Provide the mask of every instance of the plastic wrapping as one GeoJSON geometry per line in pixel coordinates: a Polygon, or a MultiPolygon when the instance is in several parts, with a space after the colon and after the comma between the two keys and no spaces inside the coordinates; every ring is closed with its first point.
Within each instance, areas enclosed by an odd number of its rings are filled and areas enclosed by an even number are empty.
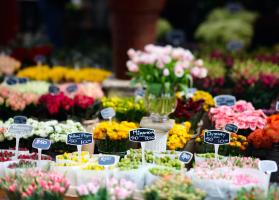
{"type": "Polygon", "coordinates": [[[71,186],[77,186],[77,182],[76,173],[82,166],[52,166],[52,169],[56,172],[61,173],[63,176],[65,173],[65,178],[69,179],[71,182],[71,186]]]}
{"type": "MultiPolygon", "coordinates": [[[[207,160],[205,159],[209,159],[210,158],[200,157],[196,156],[196,153],[194,154],[195,158],[195,162],[201,162],[207,160]]],[[[222,155],[222,159],[218,159],[218,161],[226,161],[228,158],[229,157],[223,156],[222,155]]],[[[205,154],[200,154],[203,155],[207,155],[205,154]]],[[[219,154],[218,156],[220,156],[219,154]]]]}
{"type": "Polygon", "coordinates": [[[117,169],[108,169],[107,172],[104,170],[82,170],[79,168],[76,172],[77,182],[77,186],[79,186],[83,184],[86,184],[92,181],[92,178],[100,178],[105,180],[106,176],[106,173],[108,173],[109,180],[110,179],[111,179],[113,175],[113,171],[117,169]]]}
{"type": "MultiPolygon", "coordinates": [[[[3,165],[5,173],[6,174],[12,173],[19,172],[21,173],[26,171],[30,169],[35,170],[39,169],[36,167],[30,168],[18,168],[12,169],[8,168],[9,165],[14,163],[18,163],[21,161],[19,160],[15,161],[4,162],[4,167],[3,165]]],[[[36,161],[30,160],[31,162],[36,163],[37,163],[37,167],[38,165],[38,162],[36,161]]]]}
{"type": "Polygon", "coordinates": [[[171,153],[167,154],[160,154],[160,152],[171,152],[171,150],[161,151],[156,151],[158,150],[154,151],[154,153],[155,157],[159,157],[159,158],[163,157],[168,156],[172,159],[176,159],[175,158],[177,155],[179,157],[181,153],[180,151],[176,151],[175,150],[176,154],[169,154],[171,153]]]}
{"type": "MultiPolygon", "coordinates": [[[[89,152],[87,151],[81,151],[81,154],[83,152],[87,152],[87,154],[83,156],[80,157],[84,157],[84,159],[89,159],[90,157],[89,152]]],[[[75,158],[79,159],[79,156],[69,155],[67,156],[71,158],[75,158]]],[[[78,154],[78,151],[74,152],[71,154],[76,153],[78,154]]]]}
{"type": "Polygon", "coordinates": [[[0,178],[4,178],[5,176],[5,168],[9,167],[7,166],[15,162],[14,160],[12,161],[0,162],[0,178]]]}

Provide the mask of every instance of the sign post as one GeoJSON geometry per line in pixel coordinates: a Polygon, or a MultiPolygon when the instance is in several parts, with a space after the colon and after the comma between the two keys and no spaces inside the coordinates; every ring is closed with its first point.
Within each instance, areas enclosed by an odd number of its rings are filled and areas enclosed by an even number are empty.
{"type": "Polygon", "coordinates": [[[81,151],[82,145],[87,145],[93,143],[93,135],[92,133],[82,132],[77,132],[73,133],[68,133],[67,136],[66,144],[75,145],[77,145],[79,159],[79,163],[81,163],[81,151]]]}
{"type": "Polygon", "coordinates": [[[142,164],[144,167],[145,163],[145,142],[154,141],[156,139],[155,130],[151,129],[141,128],[137,128],[139,129],[134,129],[129,131],[129,140],[133,142],[139,142],[141,143],[142,151],[142,164]]]}
{"type": "Polygon", "coordinates": [[[266,186],[266,190],[265,190],[267,194],[268,197],[268,190],[269,186],[270,178],[272,172],[276,172],[278,169],[278,167],[275,161],[267,160],[263,160],[265,161],[259,161],[258,166],[259,164],[259,169],[262,171],[267,173],[268,179],[268,184],[266,186]]]}
{"type": "Polygon", "coordinates": [[[204,142],[211,144],[214,144],[215,154],[215,162],[217,162],[217,157],[219,146],[219,145],[223,145],[231,143],[230,142],[230,133],[225,131],[217,130],[208,130],[204,132],[204,142]]]}
{"type": "Polygon", "coordinates": [[[8,133],[15,134],[16,134],[16,160],[18,157],[18,149],[20,137],[22,135],[26,135],[31,134],[33,130],[33,126],[24,124],[11,124],[8,129],[8,133]]]}
{"type": "Polygon", "coordinates": [[[14,124],[26,124],[27,121],[27,117],[21,116],[15,116],[14,119],[14,124]]]}
{"type": "Polygon", "coordinates": [[[193,156],[193,154],[187,151],[183,151],[179,157],[179,159],[181,166],[180,165],[181,173],[181,180],[185,179],[184,178],[184,170],[185,164],[188,164],[191,160],[193,156]]]}
{"type": "Polygon", "coordinates": [[[42,150],[46,150],[50,148],[51,142],[50,140],[39,138],[35,138],[32,144],[33,149],[34,148],[37,148],[38,149],[39,163],[39,168],[41,168],[41,154],[42,150]]]}
{"type": "Polygon", "coordinates": [[[113,156],[103,156],[99,157],[97,161],[99,166],[104,166],[105,170],[106,178],[106,184],[108,190],[109,187],[109,179],[107,169],[108,171],[108,166],[114,165],[115,163],[115,157],[113,156]]]}
{"type": "Polygon", "coordinates": [[[111,124],[112,116],[113,118],[116,114],[114,109],[110,107],[111,108],[108,108],[101,110],[101,114],[104,119],[109,119],[110,121],[110,126],[111,124]]]}
{"type": "Polygon", "coordinates": [[[231,107],[236,105],[236,98],[234,96],[230,95],[219,95],[214,97],[214,102],[216,107],[221,107],[219,106],[225,105],[231,107]]]}

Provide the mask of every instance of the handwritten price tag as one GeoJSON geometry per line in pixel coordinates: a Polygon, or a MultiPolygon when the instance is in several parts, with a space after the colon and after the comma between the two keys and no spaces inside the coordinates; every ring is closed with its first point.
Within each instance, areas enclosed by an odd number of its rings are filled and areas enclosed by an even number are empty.
{"type": "Polygon", "coordinates": [[[230,133],[224,131],[218,130],[208,130],[204,132],[204,142],[212,144],[216,144],[220,145],[229,144],[230,142],[230,133]]]}
{"type": "Polygon", "coordinates": [[[97,161],[98,163],[98,165],[103,166],[114,165],[115,163],[115,157],[113,156],[103,156],[99,157],[97,161]]]}
{"type": "Polygon", "coordinates": [[[26,124],[27,121],[27,117],[21,116],[15,116],[14,119],[14,124],[26,124]]]}
{"type": "Polygon", "coordinates": [[[230,123],[227,123],[225,126],[225,130],[232,133],[237,133],[238,131],[238,126],[235,125],[230,123]]]}
{"type": "Polygon", "coordinates": [[[34,140],[32,144],[33,149],[34,148],[46,150],[50,148],[51,142],[52,141],[45,139],[41,138],[38,138],[34,139],[34,140]]]}
{"type": "Polygon", "coordinates": [[[6,77],[5,80],[6,84],[12,86],[12,85],[16,85],[18,83],[18,79],[14,77],[6,77]]]}
{"type": "Polygon", "coordinates": [[[107,109],[103,109],[101,112],[101,114],[104,119],[108,119],[114,117],[115,115],[115,110],[112,108],[105,108],[107,109]]]}
{"type": "Polygon", "coordinates": [[[129,131],[129,137],[130,141],[137,142],[147,142],[152,141],[156,139],[155,130],[151,129],[141,128],[137,128],[139,129],[134,129],[129,131]]]}
{"type": "Polygon", "coordinates": [[[60,91],[59,87],[53,85],[49,86],[49,89],[48,90],[50,94],[59,94],[60,92],[60,91]]]}
{"type": "Polygon", "coordinates": [[[179,161],[184,163],[187,164],[190,162],[193,156],[193,154],[189,152],[185,151],[183,151],[180,156],[179,159],[179,161]]]}
{"type": "Polygon", "coordinates": [[[215,97],[214,98],[215,106],[218,107],[222,106],[223,105],[229,106],[230,107],[235,106],[236,102],[236,98],[234,96],[230,95],[220,95],[215,97]]]}
{"type": "Polygon", "coordinates": [[[31,134],[33,130],[33,126],[29,125],[21,124],[11,124],[8,129],[8,133],[14,134],[25,135],[31,134]]]}
{"type": "Polygon", "coordinates": [[[66,90],[68,93],[72,93],[76,91],[77,91],[78,88],[76,84],[69,86],[66,88],[66,90]]]}
{"type": "Polygon", "coordinates": [[[67,139],[66,143],[72,145],[85,145],[93,143],[93,135],[92,133],[82,132],[77,132],[75,133],[71,133],[67,134],[67,139]]]}
{"type": "Polygon", "coordinates": [[[21,84],[26,84],[28,82],[28,78],[22,77],[18,77],[18,83],[21,84]]]}

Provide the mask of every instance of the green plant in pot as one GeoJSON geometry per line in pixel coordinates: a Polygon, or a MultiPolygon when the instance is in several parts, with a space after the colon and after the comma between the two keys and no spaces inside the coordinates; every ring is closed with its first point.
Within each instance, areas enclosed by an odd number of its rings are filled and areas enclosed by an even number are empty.
{"type": "Polygon", "coordinates": [[[145,46],[144,51],[136,51],[133,49],[129,49],[127,53],[130,59],[127,62],[127,67],[129,71],[127,74],[133,77],[130,83],[132,86],[138,83],[140,83],[142,87],[146,89],[145,102],[145,106],[150,113],[149,121],[163,123],[169,121],[168,115],[174,111],[176,107],[177,101],[175,94],[175,90],[180,90],[187,94],[189,85],[192,86],[193,82],[192,74],[202,79],[207,74],[207,70],[202,67],[203,61],[199,59],[197,61],[193,54],[188,50],[181,48],[173,48],[172,46],[168,45],[164,47],[156,46],[150,44],[145,46]]]}

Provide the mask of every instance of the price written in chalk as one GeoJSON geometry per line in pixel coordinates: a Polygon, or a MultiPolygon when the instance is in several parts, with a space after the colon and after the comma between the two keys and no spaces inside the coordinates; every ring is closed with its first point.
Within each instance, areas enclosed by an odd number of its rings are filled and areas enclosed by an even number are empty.
{"type": "Polygon", "coordinates": [[[67,93],[71,93],[76,92],[78,88],[76,84],[69,86],[66,88],[67,93]]]}
{"type": "Polygon", "coordinates": [[[104,119],[108,119],[114,117],[115,115],[115,110],[112,108],[105,108],[107,109],[103,109],[101,112],[101,114],[104,119]]]}
{"type": "Polygon", "coordinates": [[[5,78],[5,80],[6,84],[12,86],[12,85],[16,85],[18,83],[18,79],[13,77],[9,77],[5,78]]]}
{"type": "Polygon", "coordinates": [[[60,91],[59,87],[53,85],[49,86],[49,89],[48,90],[50,94],[59,94],[60,92],[60,91]]]}
{"type": "Polygon", "coordinates": [[[237,133],[238,131],[238,126],[235,125],[230,123],[227,123],[225,126],[225,130],[232,133],[237,133]]]}
{"type": "Polygon", "coordinates": [[[215,97],[214,98],[215,106],[217,107],[224,106],[222,105],[228,106],[230,107],[235,106],[236,102],[236,98],[234,96],[228,95],[220,95],[215,97]]]}
{"type": "Polygon", "coordinates": [[[35,138],[32,144],[33,149],[34,148],[46,150],[50,148],[51,142],[51,141],[46,139],[40,138],[35,138]]]}
{"type": "Polygon", "coordinates": [[[76,133],[71,133],[67,134],[67,138],[66,143],[72,145],[87,145],[93,143],[93,135],[92,133],[82,132],[74,132],[76,133]]]}
{"type": "Polygon", "coordinates": [[[29,125],[21,124],[11,124],[8,129],[8,133],[14,134],[25,135],[31,134],[33,130],[33,126],[29,125]]]}
{"type": "Polygon", "coordinates": [[[230,142],[230,133],[225,131],[217,130],[208,130],[204,132],[204,142],[212,144],[217,144],[222,145],[231,143],[230,142]]]}
{"type": "Polygon", "coordinates": [[[115,157],[113,156],[103,156],[99,157],[97,161],[98,163],[98,165],[103,166],[114,165],[115,163],[115,157]]]}
{"type": "Polygon", "coordinates": [[[134,129],[129,131],[129,137],[130,141],[137,142],[147,142],[152,141],[156,139],[155,130],[151,129],[141,128],[137,128],[139,129],[134,129]]]}
{"type": "Polygon", "coordinates": [[[18,77],[18,83],[21,84],[26,84],[28,82],[28,78],[20,77],[18,77]]]}
{"type": "Polygon", "coordinates": [[[21,116],[15,116],[14,119],[14,124],[26,124],[27,121],[27,117],[21,116]]]}
{"type": "Polygon", "coordinates": [[[179,161],[184,163],[187,164],[190,162],[193,156],[193,154],[189,152],[185,151],[183,151],[179,157],[179,161]]]}

